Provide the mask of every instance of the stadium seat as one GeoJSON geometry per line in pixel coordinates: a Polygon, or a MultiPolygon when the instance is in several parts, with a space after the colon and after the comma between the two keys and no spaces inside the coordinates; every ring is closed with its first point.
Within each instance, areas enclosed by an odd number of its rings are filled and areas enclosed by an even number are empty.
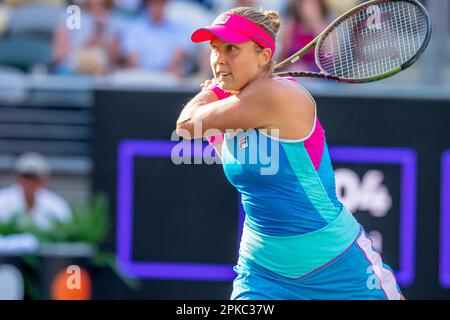
{"type": "Polygon", "coordinates": [[[46,36],[51,37],[57,26],[61,21],[64,11],[63,7],[53,5],[33,4],[22,6],[13,9],[10,13],[10,19],[8,27],[8,31],[11,35],[22,34],[40,34],[46,36]]]}
{"type": "Polygon", "coordinates": [[[47,39],[34,35],[26,35],[18,36],[20,35],[11,36],[11,35],[0,40],[0,64],[3,64],[19,68],[24,71],[29,71],[36,65],[50,66],[52,59],[52,49],[51,42],[47,39]]]}

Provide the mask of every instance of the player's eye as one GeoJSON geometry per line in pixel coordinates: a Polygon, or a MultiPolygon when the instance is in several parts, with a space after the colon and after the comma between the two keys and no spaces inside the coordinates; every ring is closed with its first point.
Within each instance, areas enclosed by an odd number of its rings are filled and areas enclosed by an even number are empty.
{"type": "Polygon", "coordinates": [[[233,45],[228,45],[226,49],[227,49],[228,52],[232,52],[238,49],[237,48],[237,47],[233,45]]]}

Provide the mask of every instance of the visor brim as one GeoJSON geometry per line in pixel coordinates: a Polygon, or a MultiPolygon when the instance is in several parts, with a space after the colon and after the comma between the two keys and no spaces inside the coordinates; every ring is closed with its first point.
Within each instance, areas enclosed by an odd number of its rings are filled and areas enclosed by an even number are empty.
{"type": "Polygon", "coordinates": [[[251,38],[233,29],[227,27],[223,25],[210,26],[212,27],[202,28],[198,29],[192,33],[191,38],[192,42],[199,42],[210,41],[216,38],[218,38],[223,41],[227,43],[241,43],[253,40],[251,38]]]}

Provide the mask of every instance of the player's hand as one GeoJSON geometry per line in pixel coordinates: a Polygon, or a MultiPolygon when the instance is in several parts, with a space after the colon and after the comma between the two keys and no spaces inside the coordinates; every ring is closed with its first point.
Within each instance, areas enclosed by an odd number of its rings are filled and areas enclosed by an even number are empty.
{"type": "Polygon", "coordinates": [[[200,83],[200,87],[202,88],[202,90],[210,89],[211,86],[215,84],[215,83],[214,79],[211,79],[207,80],[201,84],[200,83]]]}

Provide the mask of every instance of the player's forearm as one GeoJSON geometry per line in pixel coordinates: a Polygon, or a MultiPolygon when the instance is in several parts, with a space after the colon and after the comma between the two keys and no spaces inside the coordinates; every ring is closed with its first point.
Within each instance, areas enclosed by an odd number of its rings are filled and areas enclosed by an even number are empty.
{"type": "Polygon", "coordinates": [[[218,100],[216,95],[212,91],[208,90],[204,90],[197,94],[193,99],[188,102],[181,112],[176,124],[177,130],[177,134],[184,137],[183,130],[182,129],[189,130],[187,123],[191,121],[194,117],[195,112],[198,107],[214,102],[218,100]]]}

